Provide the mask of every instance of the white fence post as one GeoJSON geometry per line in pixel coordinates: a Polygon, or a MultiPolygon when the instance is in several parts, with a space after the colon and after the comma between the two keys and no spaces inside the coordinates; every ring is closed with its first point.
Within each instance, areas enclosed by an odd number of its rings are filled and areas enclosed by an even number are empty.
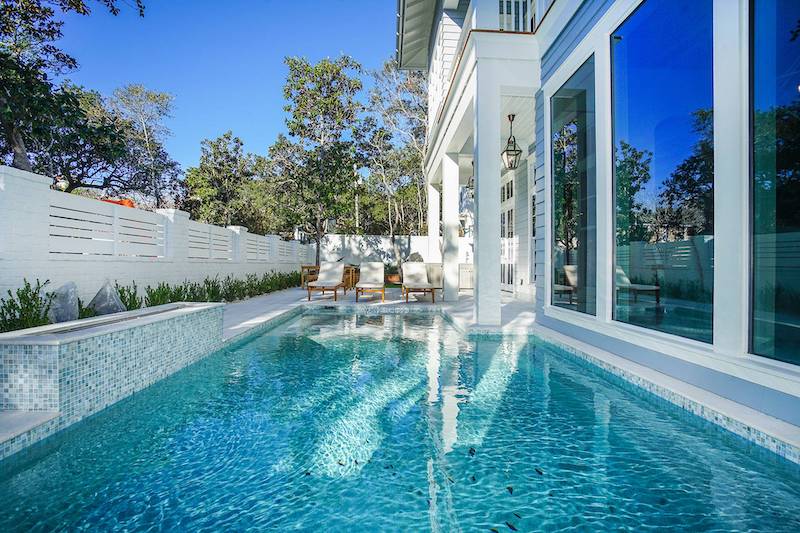
{"type": "Polygon", "coordinates": [[[248,228],[241,226],[228,226],[227,228],[233,232],[232,249],[232,256],[231,261],[239,263],[244,263],[247,261],[246,242],[248,232],[248,228]]]}
{"type": "Polygon", "coordinates": [[[175,209],[160,209],[156,211],[165,217],[165,257],[173,261],[185,261],[188,255],[187,242],[187,224],[189,220],[189,215],[187,212],[175,209]]]}

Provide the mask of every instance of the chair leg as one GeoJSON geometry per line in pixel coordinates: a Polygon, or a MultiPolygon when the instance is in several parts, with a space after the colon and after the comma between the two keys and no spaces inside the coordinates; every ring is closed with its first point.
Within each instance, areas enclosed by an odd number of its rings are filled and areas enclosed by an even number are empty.
{"type": "Polygon", "coordinates": [[[409,290],[407,289],[405,289],[405,302],[408,303],[409,301],[409,290]]]}
{"type": "Polygon", "coordinates": [[[334,301],[339,301],[337,300],[338,294],[338,288],[337,288],[333,290],[334,294],[334,301]]]}
{"type": "Polygon", "coordinates": [[[357,303],[359,300],[359,288],[356,288],[355,291],[356,292],[355,297],[357,303]]]}
{"type": "Polygon", "coordinates": [[[435,303],[435,289],[433,289],[431,290],[432,298],[432,303],[436,304],[435,303]]]}
{"type": "Polygon", "coordinates": [[[311,288],[309,287],[307,288],[308,294],[308,300],[310,303],[311,299],[311,288]]]}

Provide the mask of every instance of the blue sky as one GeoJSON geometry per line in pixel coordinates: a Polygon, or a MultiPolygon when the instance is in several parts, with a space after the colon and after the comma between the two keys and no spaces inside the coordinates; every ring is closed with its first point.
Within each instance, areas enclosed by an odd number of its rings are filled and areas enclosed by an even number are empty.
{"type": "Polygon", "coordinates": [[[283,60],[286,55],[302,55],[313,61],[345,53],[357,58],[366,68],[375,69],[393,54],[395,42],[395,2],[390,0],[310,0],[294,2],[267,0],[145,0],[147,14],[141,19],[126,7],[118,18],[110,16],[97,5],[90,17],[70,16],[65,17],[63,49],[77,58],[81,66],[68,77],[81,85],[108,95],[116,88],[129,83],[141,83],[151,89],[169,92],[175,96],[175,114],[168,124],[174,134],[167,144],[168,151],[185,169],[198,163],[201,139],[217,137],[229,129],[243,139],[247,150],[262,154],[284,128],[282,87],[286,72],[283,60]]]}

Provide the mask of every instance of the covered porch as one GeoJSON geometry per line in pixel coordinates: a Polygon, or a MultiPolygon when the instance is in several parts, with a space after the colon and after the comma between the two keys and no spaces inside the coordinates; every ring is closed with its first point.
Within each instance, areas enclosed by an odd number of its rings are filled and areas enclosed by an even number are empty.
{"type": "Polygon", "coordinates": [[[528,155],[535,133],[534,95],[538,89],[539,65],[535,43],[531,35],[472,30],[466,39],[454,71],[448,92],[431,126],[429,153],[426,163],[426,175],[428,202],[429,261],[441,261],[443,266],[444,301],[450,303],[459,302],[459,292],[464,290],[463,276],[459,277],[459,262],[469,256],[473,264],[471,298],[464,301],[471,314],[471,323],[477,326],[499,327],[506,321],[503,302],[516,301],[533,312],[533,222],[533,154],[528,155]],[[512,133],[512,119],[514,142],[520,151],[516,165],[508,165],[500,155],[506,148],[512,133]],[[469,253],[459,250],[459,236],[468,237],[460,242],[471,242],[469,253]]]}

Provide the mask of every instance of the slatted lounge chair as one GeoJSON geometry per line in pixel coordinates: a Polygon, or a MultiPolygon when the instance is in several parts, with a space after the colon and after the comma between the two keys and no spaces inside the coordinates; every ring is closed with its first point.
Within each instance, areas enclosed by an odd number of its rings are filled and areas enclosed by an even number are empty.
{"type": "Polygon", "coordinates": [[[577,265],[565,265],[563,268],[568,285],[560,284],[553,284],[553,292],[556,294],[567,294],[569,298],[569,304],[573,304],[573,297],[577,289],[577,265]]]}
{"type": "Polygon", "coordinates": [[[428,280],[427,269],[425,263],[417,262],[407,262],[402,265],[403,278],[402,287],[402,291],[405,297],[407,303],[409,300],[409,294],[413,292],[430,293],[432,297],[432,303],[435,303],[435,288],[428,280]]]}
{"type": "Polygon", "coordinates": [[[360,294],[367,293],[381,293],[381,302],[385,301],[384,265],[382,262],[381,262],[367,262],[360,265],[359,281],[355,286],[357,302],[360,294]]]}
{"type": "Polygon", "coordinates": [[[310,301],[312,291],[322,291],[323,295],[327,291],[334,291],[334,301],[338,301],[338,289],[344,288],[344,283],[343,279],[344,271],[344,263],[338,263],[323,262],[320,266],[319,274],[316,280],[308,282],[307,286],[308,294],[308,301],[310,301]]]}
{"type": "Polygon", "coordinates": [[[639,292],[654,294],[656,302],[656,306],[660,304],[660,286],[656,285],[633,284],[622,267],[616,266],[616,290],[621,291],[627,291],[633,294],[634,302],[637,301],[639,292]]]}

